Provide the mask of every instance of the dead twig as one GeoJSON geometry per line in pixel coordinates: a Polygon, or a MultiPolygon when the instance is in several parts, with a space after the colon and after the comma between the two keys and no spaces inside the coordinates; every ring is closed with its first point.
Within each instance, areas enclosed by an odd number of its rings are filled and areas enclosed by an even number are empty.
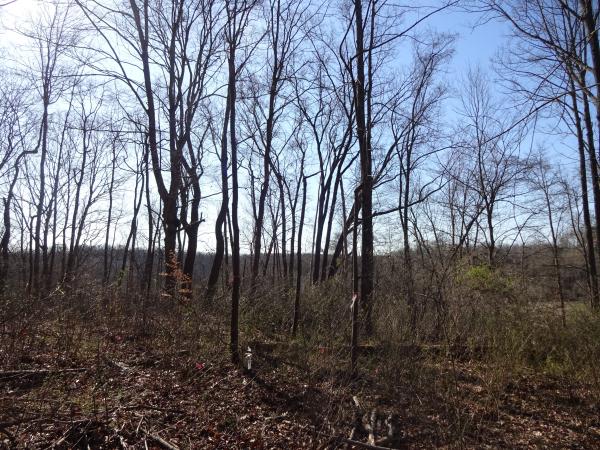
{"type": "Polygon", "coordinates": [[[50,448],[54,448],[63,444],[74,429],[75,430],[79,426],[83,425],[83,431],[87,431],[88,427],[92,424],[92,420],[88,419],[78,420],[73,422],[72,424],[63,434],[50,448]]]}
{"type": "Polygon", "coordinates": [[[122,406],[116,409],[127,411],[144,410],[149,410],[169,413],[174,414],[187,414],[185,410],[175,409],[163,408],[149,405],[145,405],[133,404],[135,405],[122,406]]]}
{"type": "Polygon", "coordinates": [[[368,449],[373,450],[395,450],[395,449],[388,447],[383,447],[375,445],[365,443],[358,441],[352,440],[347,438],[339,437],[332,437],[333,439],[338,440],[352,446],[368,449]]]}
{"type": "Polygon", "coordinates": [[[31,417],[26,417],[9,421],[4,422],[0,422],[0,428],[6,428],[10,427],[24,423],[33,421],[41,419],[38,417],[40,416],[29,416],[31,417]]]}
{"type": "MultiPolygon", "coordinates": [[[[391,447],[384,447],[376,445],[370,444],[365,443],[340,436],[335,436],[312,429],[311,431],[316,434],[324,437],[328,437],[332,441],[334,441],[347,444],[351,446],[373,450],[398,450],[391,447]]],[[[300,426],[305,429],[310,430],[309,426],[300,426]]]]}
{"type": "Polygon", "coordinates": [[[8,378],[24,376],[37,375],[45,375],[65,373],[75,373],[84,372],[89,370],[89,368],[69,368],[65,369],[28,369],[18,370],[4,371],[0,371],[0,379],[4,378],[8,378]]]}
{"type": "Polygon", "coordinates": [[[180,450],[179,447],[165,440],[159,436],[151,433],[146,430],[142,428],[141,431],[145,434],[150,438],[168,450],[180,450]]]}

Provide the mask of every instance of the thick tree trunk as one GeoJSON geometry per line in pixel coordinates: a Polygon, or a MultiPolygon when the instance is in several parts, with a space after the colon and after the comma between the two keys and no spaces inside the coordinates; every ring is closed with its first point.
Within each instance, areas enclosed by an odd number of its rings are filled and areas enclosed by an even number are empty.
{"type": "Polygon", "coordinates": [[[362,0],[354,0],[355,20],[356,50],[357,55],[356,62],[357,71],[355,85],[356,126],[360,153],[362,224],[361,255],[361,292],[360,299],[365,317],[365,332],[369,337],[373,331],[372,315],[373,299],[373,233],[372,198],[373,184],[371,154],[370,132],[367,128],[366,118],[368,111],[364,111],[368,100],[365,94],[365,70],[364,29],[362,5],[362,0]]]}
{"type": "Polygon", "coordinates": [[[176,284],[175,276],[177,263],[176,258],[176,242],[179,225],[177,202],[181,178],[181,147],[176,142],[176,114],[174,86],[176,84],[175,69],[176,55],[174,42],[176,38],[175,34],[178,30],[178,24],[173,27],[168,55],[170,63],[169,72],[169,144],[170,182],[168,190],[163,178],[157,134],[157,116],[154,97],[155,93],[150,65],[150,38],[148,34],[150,23],[148,3],[144,2],[142,11],[135,0],[129,0],[133,19],[136,27],[144,82],[144,91],[146,99],[145,111],[148,121],[147,128],[149,149],[152,162],[152,168],[157,187],[162,203],[162,211],[164,238],[164,262],[167,275],[166,280],[166,291],[173,295],[176,284]]]}
{"type": "Polygon", "coordinates": [[[597,308],[600,304],[600,297],[598,289],[598,277],[593,235],[589,206],[587,178],[585,143],[575,88],[574,84],[571,80],[571,89],[570,94],[577,135],[579,156],[580,181],[582,192],[582,207],[583,211],[589,270],[589,279],[591,290],[591,303],[592,307],[597,308]]]}
{"type": "Polygon", "coordinates": [[[339,258],[343,251],[347,246],[346,239],[352,228],[354,221],[355,208],[358,207],[359,213],[361,208],[360,204],[357,206],[355,201],[351,208],[346,217],[341,235],[339,237],[330,262],[329,266],[328,277],[330,278],[334,276],[337,272],[339,267],[339,258]]]}
{"type": "Polygon", "coordinates": [[[188,242],[187,249],[183,266],[183,272],[186,278],[183,288],[184,288],[185,293],[191,297],[193,282],[194,269],[197,251],[198,236],[198,232],[201,221],[199,214],[199,206],[201,198],[201,193],[199,183],[193,182],[192,187],[193,197],[192,195],[190,222],[185,231],[188,238],[188,242]]]}
{"type": "Polygon", "coordinates": [[[240,359],[239,354],[239,306],[241,286],[240,261],[240,235],[238,215],[239,190],[238,173],[238,162],[236,128],[236,108],[235,104],[237,95],[236,91],[235,68],[235,46],[231,50],[229,60],[229,88],[231,101],[230,126],[231,153],[232,165],[232,203],[231,218],[232,232],[231,236],[232,246],[232,289],[231,298],[232,302],[231,319],[231,329],[230,344],[231,358],[233,363],[238,363],[240,359]]]}
{"type": "MultiPolygon", "coordinates": [[[[583,12],[583,19],[587,33],[587,37],[593,66],[592,70],[596,86],[595,104],[597,125],[600,126],[600,43],[597,26],[597,11],[594,11],[594,6],[592,0],[580,0],[583,12]]],[[[587,95],[584,88],[583,92],[584,98],[584,116],[586,121],[586,125],[588,140],[592,180],[592,190],[594,198],[595,217],[596,225],[596,252],[600,253],[600,185],[598,171],[598,163],[593,142],[593,129],[591,122],[587,95]]],[[[596,294],[593,298],[593,308],[600,308],[600,295],[596,294]]],[[[585,70],[581,74],[581,83],[585,87],[585,70]]]]}
{"type": "MultiPolygon", "coordinates": [[[[582,95],[584,120],[586,133],[587,145],[587,152],[589,157],[592,193],[594,202],[595,235],[595,249],[596,255],[600,255],[600,179],[598,171],[598,159],[596,155],[596,147],[594,141],[594,129],[591,116],[589,100],[584,88],[582,95]]],[[[581,72],[581,82],[585,84],[585,72],[581,72]]],[[[600,117],[599,122],[600,125],[600,117]]]]}

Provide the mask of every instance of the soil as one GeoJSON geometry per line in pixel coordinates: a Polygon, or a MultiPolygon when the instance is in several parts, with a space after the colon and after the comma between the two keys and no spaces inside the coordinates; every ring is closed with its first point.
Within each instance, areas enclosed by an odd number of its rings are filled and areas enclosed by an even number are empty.
{"type": "MultiPolygon", "coordinates": [[[[308,370],[284,352],[276,352],[277,346],[263,346],[253,354],[253,367],[250,372],[230,363],[224,348],[208,351],[162,347],[154,341],[139,336],[97,331],[93,340],[83,337],[70,343],[70,350],[66,352],[62,340],[52,341],[41,335],[27,337],[26,351],[16,359],[5,344],[2,348],[4,364],[0,371],[0,448],[110,449],[117,448],[243,449],[300,448],[352,448],[342,439],[347,439],[363,413],[365,417],[374,412],[382,418],[378,438],[385,433],[383,422],[393,417],[398,429],[393,442],[394,448],[600,448],[600,404],[592,388],[582,383],[533,373],[519,373],[490,383],[489,368],[481,361],[438,357],[434,360],[406,360],[406,371],[387,372],[383,365],[365,364],[358,380],[348,380],[343,370],[333,370],[332,363],[308,370]],[[354,405],[353,396],[361,403],[361,410],[354,405]]],[[[365,443],[368,437],[356,430],[353,439],[365,443]]],[[[316,357],[327,358],[326,351],[316,357]]]]}

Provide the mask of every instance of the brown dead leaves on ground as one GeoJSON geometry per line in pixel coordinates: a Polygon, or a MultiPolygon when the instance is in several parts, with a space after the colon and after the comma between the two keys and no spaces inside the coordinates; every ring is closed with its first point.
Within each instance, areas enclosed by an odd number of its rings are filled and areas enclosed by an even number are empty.
{"type": "Polygon", "coordinates": [[[365,373],[361,380],[353,383],[314,375],[271,354],[264,358],[256,354],[255,370],[249,373],[226,362],[226,354],[204,354],[191,350],[167,351],[141,339],[105,333],[99,336],[95,351],[74,352],[70,358],[63,358],[48,345],[28,348],[27,356],[3,368],[0,377],[0,448],[104,449],[121,448],[237,449],[262,448],[344,448],[345,444],[335,437],[348,437],[353,425],[352,395],[359,395],[364,405],[398,415],[402,436],[402,448],[600,448],[600,405],[587,387],[578,383],[536,375],[520,376],[500,384],[486,384],[481,364],[465,361],[452,364],[442,361],[430,364],[422,382],[405,383],[401,372],[392,382],[379,376],[377,371],[365,373]]]}

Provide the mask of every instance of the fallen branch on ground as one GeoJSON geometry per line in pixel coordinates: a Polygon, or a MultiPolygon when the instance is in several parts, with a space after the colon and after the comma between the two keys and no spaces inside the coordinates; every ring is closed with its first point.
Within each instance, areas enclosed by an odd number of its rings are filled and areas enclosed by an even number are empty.
{"type": "Polygon", "coordinates": [[[163,408],[150,405],[143,405],[136,404],[132,405],[122,406],[118,408],[119,409],[128,411],[143,410],[149,410],[169,413],[174,414],[186,414],[186,411],[179,409],[175,409],[163,408]]]}
{"type": "Polygon", "coordinates": [[[344,443],[353,446],[363,448],[370,450],[398,450],[391,447],[384,447],[365,443],[351,439],[345,438],[341,436],[335,436],[322,432],[312,429],[307,426],[300,426],[303,428],[311,431],[311,432],[324,437],[328,437],[331,441],[335,441],[339,443],[344,443]]]}
{"type": "Polygon", "coordinates": [[[161,445],[165,448],[169,450],[180,450],[179,447],[165,440],[159,436],[151,433],[146,430],[142,428],[141,431],[145,434],[150,438],[161,445]]]}
{"type": "Polygon", "coordinates": [[[358,441],[352,440],[347,438],[339,437],[333,437],[333,438],[349,445],[352,446],[368,449],[373,450],[396,450],[390,447],[383,447],[369,444],[358,441]]]}
{"type": "Polygon", "coordinates": [[[84,372],[90,369],[86,368],[68,368],[66,369],[28,369],[18,370],[4,371],[0,371],[0,378],[33,375],[45,375],[63,373],[73,373],[84,372]]]}
{"type": "Polygon", "coordinates": [[[24,423],[30,422],[39,419],[39,416],[29,416],[31,417],[26,417],[12,420],[10,421],[4,422],[0,422],[0,428],[5,428],[10,427],[24,423]]]}

